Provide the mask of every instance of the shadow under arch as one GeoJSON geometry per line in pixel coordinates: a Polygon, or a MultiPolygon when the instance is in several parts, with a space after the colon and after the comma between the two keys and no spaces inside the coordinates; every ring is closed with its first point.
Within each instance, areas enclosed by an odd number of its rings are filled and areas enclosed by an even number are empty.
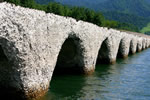
{"type": "Polygon", "coordinates": [[[123,46],[123,39],[121,39],[119,45],[117,56],[117,58],[123,58],[123,53],[122,55],[123,50],[121,49],[123,49],[122,44],[123,46]]]}
{"type": "Polygon", "coordinates": [[[110,48],[108,46],[108,38],[106,38],[102,43],[100,48],[99,51],[96,64],[107,64],[111,62],[111,59],[109,57],[110,49],[109,51],[110,48]]]}
{"type": "Polygon", "coordinates": [[[64,42],[62,46],[58,56],[57,61],[53,74],[55,77],[55,75],[70,74],[79,74],[84,73],[84,55],[83,57],[84,53],[84,47],[83,47],[81,39],[74,35],[72,35],[68,37],[64,42]]]}
{"type": "Polygon", "coordinates": [[[122,38],[120,41],[117,55],[117,58],[127,58],[129,55],[131,45],[131,41],[130,39],[129,43],[125,43],[127,42],[125,38],[122,38]]]}
{"type": "MultiPolygon", "coordinates": [[[[4,83],[8,80],[9,80],[9,74],[11,72],[9,72],[11,69],[10,63],[6,53],[7,52],[6,49],[8,47],[6,47],[9,41],[7,39],[0,37],[0,89],[2,85],[3,86],[8,85],[4,83]]],[[[9,81],[7,82],[9,85],[9,81]]]]}
{"type": "Polygon", "coordinates": [[[21,80],[19,74],[21,74],[17,71],[16,70],[18,66],[17,66],[19,62],[17,60],[16,54],[14,53],[18,53],[18,51],[15,47],[13,42],[3,37],[0,37],[0,98],[4,98],[6,100],[22,100],[24,99],[23,95],[24,93],[18,89],[18,85],[21,80]]]}
{"type": "Polygon", "coordinates": [[[136,42],[135,44],[133,38],[130,42],[129,47],[129,55],[135,54],[136,52],[136,48],[137,50],[136,42]]]}
{"type": "Polygon", "coordinates": [[[51,80],[50,85],[50,89],[46,98],[56,99],[60,99],[57,96],[57,95],[66,96],[64,97],[74,95],[78,93],[84,85],[85,80],[84,71],[84,50],[85,50],[82,44],[82,40],[78,37],[75,35],[70,35],[63,43],[58,55],[56,65],[54,69],[54,71],[51,80]],[[51,97],[48,96],[49,94],[51,97]]]}
{"type": "Polygon", "coordinates": [[[142,43],[138,41],[137,44],[136,48],[136,52],[141,52],[142,50],[142,45],[141,47],[142,43]]]}
{"type": "Polygon", "coordinates": [[[7,56],[5,54],[1,45],[0,46],[0,63],[5,62],[9,61],[8,60],[7,56]]]}
{"type": "Polygon", "coordinates": [[[9,88],[6,88],[5,85],[9,84],[9,82],[6,84],[7,79],[9,79],[9,74],[8,77],[6,73],[8,73],[8,71],[5,71],[10,68],[10,65],[7,57],[3,49],[3,47],[0,43],[0,91],[1,89],[0,94],[0,98],[6,98],[4,99],[8,100],[8,96],[7,98],[8,94],[11,98],[13,98],[17,99],[13,96],[12,95],[14,94],[9,94],[11,93],[7,91],[9,91],[9,88]]]}

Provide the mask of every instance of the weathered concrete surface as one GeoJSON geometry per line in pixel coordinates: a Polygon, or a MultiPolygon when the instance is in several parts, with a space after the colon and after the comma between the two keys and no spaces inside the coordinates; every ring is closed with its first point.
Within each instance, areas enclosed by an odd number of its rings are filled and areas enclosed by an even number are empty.
{"type": "Polygon", "coordinates": [[[129,51],[130,54],[135,54],[137,49],[137,37],[133,35],[131,38],[129,51]]]}
{"type": "Polygon", "coordinates": [[[139,52],[141,51],[143,46],[141,45],[143,44],[142,41],[143,40],[140,36],[140,38],[138,38],[137,49],[138,53],[139,52]]]}
{"type": "Polygon", "coordinates": [[[88,74],[94,72],[95,66],[98,58],[98,62],[102,62],[113,63],[116,61],[117,55],[122,55],[119,57],[127,57],[130,51],[133,53],[140,51],[146,47],[144,46],[150,47],[150,39],[148,36],[142,35],[136,33],[128,32],[123,32],[112,29],[103,28],[86,22],[80,21],[77,22],[75,19],[63,17],[52,14],[47,14],[44,12],[20,7],[5,3],[0,3],[0,45],[3,52],[7,59],[1,58],[0,63],[6,62],[0,66],[0,89],[11,89],[14,93],[18,93],[24,98],[34,98],[43,95],[47,91],[56,65],[60,66],[60,68],[62,64],[62,69],[70,67],[74,69],[79,69],[83,73],[88,74]]]}
{"type": "MultiPolygon", "coordinates": [[[[118,57],[126,58],[128,56],[130,47],[131,37],[130,37],[127,35],[123,37],[120,42],[118,53],[118,57]]],[[[125,34],[125,33],[124,32],[124,34],[125,34]]]]}
{"type": "Polygon", "coordinates": [[[121,39],[123,35],[123,34],[118,31],[114,30],[109,30],[108,33],[110,34],[102,43],[100,48],[98,57],[97,62],[100,63],[108,63],[112,64],[116,62],[117,55],[119,47],[120,42],[119,42],[121,39]]]}

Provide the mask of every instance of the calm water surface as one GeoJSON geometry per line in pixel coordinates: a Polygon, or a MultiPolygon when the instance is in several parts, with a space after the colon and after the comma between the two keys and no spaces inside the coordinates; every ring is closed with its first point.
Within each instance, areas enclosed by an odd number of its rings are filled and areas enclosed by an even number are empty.
{"type": "Polygon", "coordinates": [[[46,96],[41,99],[44,100],[150,100],[150,49],[148,49],[144,51],[128,57],[127,59],[119,59],[116,64],[112,65],[98,65],[96,66],[96,70],[94,74],[90,76],[74,75],[65,75],[57,76],[53,77],[51,82],[50,85],[50,89],[46,96]]]}

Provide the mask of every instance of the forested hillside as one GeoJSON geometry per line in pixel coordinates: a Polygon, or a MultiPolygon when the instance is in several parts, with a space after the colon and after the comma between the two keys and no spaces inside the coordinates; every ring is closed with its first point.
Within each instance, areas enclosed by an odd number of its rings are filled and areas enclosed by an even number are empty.
{"type": "Polygon", "coordinates": [[[150,4],[147,2],[150,2],[150,0],[35,0],[39,3],[47,3],[51,1],[59,2],[63,4],[76,6],[80,6],[90,8],[97,11],[113,11],[122,12],[130,14],[133,14],[146,17],[150,17],[150,4]]]}
{"type": "Polygon", "coordinates": [[[137,16],[133,14],[128,14],[120,12],[112,11],[106,11],[108,12],[103,12],[103,16],[104,15],[106,19],[120,21],[118,22],[123,22],[132,24],[136,26],[140,29],[141,29],[145,26],[150,22],[150,18],[145,17],[137,16]]]}
{"type": "Polygon", "coordinates": [[[48,4],[50,2],[54,2],[56,0],[36,0],[37,3],[42,4],[48,4]]]}
{"type": "Polygon", "coordinates": [[[133,14],[141,16],[148,17],[150,16],[150,4],[146,2],[148,2],[148,0],[147,1],[145,0],[55,0],[56,2],[60,2],[60,3],[69,5],[82,6],[93,9],[97,11],[113,11],[122,12],[130,14],[133,14]]]}
{"type": "Polygon", "coordinates": [[[139,29],[133,25],[131,24],[125,23],[121,23],[116,21],[110,20],[106,20],[102,14],[101,12],[96,12],[92,10],[80,7],[70,7],[62,5],[61,4],[52,2],[46,5],[41,5],[37,3],[33,0],[5,0],[5,1],[13,3],[17,5],[21,5],[22,6],[31,8],[36,9],[42,10],[48,13],[53,13],[63,16],[68,16],[76,19],[77,20],[81,20],[85,21],[90,22],[99,26],[118,29],[120,30],[124,30],[133,31],[139,32],[139,29]]]}
{"type": "Polygon", "coordinates": [[[62,4],[74,6],[78,6],[85,7],[92,9],[96,11],[101,11],[104,15],[106,19],[113,20],[121,22],[125,23],[124,22],[135,25],[137,27],[140,29],[141,29],[146,26],[150,21],[150,0],[36,0],[37,2],[42,4],[46,4],[51,1],[54,2],[60,2],[62,4]]]}

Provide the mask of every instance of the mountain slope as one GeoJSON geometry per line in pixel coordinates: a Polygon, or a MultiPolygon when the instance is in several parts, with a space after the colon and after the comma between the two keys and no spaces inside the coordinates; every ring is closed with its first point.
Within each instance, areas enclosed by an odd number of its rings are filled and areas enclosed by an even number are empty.
{"type": "Polygon", "coordinates": [[[126,13],[130,14],[134,14],[140,16],[146,17],[150,17],[150,4],[143,0],[110,0],[112,1],[108,1],[103,3],[97,4],[96,8],[97,7],[96,11],[97,10],[101,9],[103,11],[117,11],[126,13]]]}
{"type": "Polygon", "coordinates": [[[50,2],[54,2],[54,0],[36,0],[37,3],[42,4],[48,4],[50,2]]]}
{"type": "Polygon", "coordinates": [[[38,0],[36,1],[40,3],[44,4],[42,3],[47,3],[51,1],[59,2],[63,4],[75,6],[81,6],[93,9],[97,11],[117,11],[125,13],[134,14],[140,16],[146,17],[150,17],[150,0],[38,0]]]}
{"type": "Polygon", "coordinates": [[[147,25],[150,21],[150,18],[146,18],[144,17],[138,16],[131,14],[124,13],[115,11],[106,11],[108,12],[103,12],[103,16],[104,15],[106,19],[119,21],[120,22],[128,23],[132,24],[136,26],[140,29],[141,29],[147,25]]]}
{"type": "Polygon", "coordinates": [[[142,29],[141,30],[142,33],[145,33],[150,35],[150,23],[148,23],[148,25],[142,29]]]}
{"type": "Polygon", "coordinates": [[[93,9],[97,11],[117,11],[126,13],[133,14],[140,16],[146,17],[150,17],[150,4],[146,2],[148,2],[148,0],[55,0],[56,2],[60,2],[60,3],[69,5],[78,6],[82,6],[93,9]]]}
{"type": "Polygon", "coordinates": [[[50,2],[48,1],[58,2],[62,4],[75,6],[79,6],[88,8],[92,9],[96,11],[101,11],[107,19],[112,20],[120,21],[121,22],[125,22],[136,25],[138,27],[141,29],[146,26],[150,21],[150,0],[37,0],[39,3],[39,1],[45,3],[50,2]],[[45,1],[47,2],[44,2],[45,1]]]}

